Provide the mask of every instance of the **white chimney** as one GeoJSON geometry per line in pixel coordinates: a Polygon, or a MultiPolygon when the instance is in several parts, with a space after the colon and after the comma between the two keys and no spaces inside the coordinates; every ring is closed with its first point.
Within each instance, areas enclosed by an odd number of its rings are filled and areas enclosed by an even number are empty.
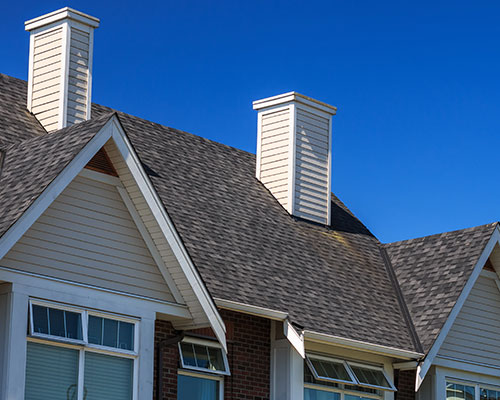
{"type": "Polygon", "coordinates": [[[75,123],[90,119],[92,69],[93,35],[94,29],[99,26],[99,19],[90,16],[67,7],[25,22],[25,29],[30,32],[30,45],[27,109],[34,114],[47,131],[53,131],[75,123]]]}
{"type": "Polygon", "coordinates": [[[253,102],[253,108],[258,111],[258,131],[256,176],[291,215],[319,223],[329,225],[331,221],[331,152],[332,118],[337,108],[294,92],[290,92],[253,102]]]}

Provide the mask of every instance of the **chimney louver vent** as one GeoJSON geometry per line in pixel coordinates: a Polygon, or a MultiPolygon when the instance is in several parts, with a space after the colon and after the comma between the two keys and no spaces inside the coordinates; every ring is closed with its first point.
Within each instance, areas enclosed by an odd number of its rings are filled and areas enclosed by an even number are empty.
{"type": "Polygon", "coordinates": [[[290,214],[323,224],[330,224],[331,180],[331,147],[332,117],[336,112],[336,108],[295,92],[291,92],[253,102],[253,108],[258,111],[258,132],[256,177],[263,183],[290,214]]]}
{"type": "Polygon", "coordinates": [[[27,107],[38,119],[47,131],[53,131],[75,123],[90,119],[92,63],[93,43],[93,30],[99,26],[98,19],[69,8],[64,8],[25,22],[25,29],[30,32],[30,48],[27,107]]]}

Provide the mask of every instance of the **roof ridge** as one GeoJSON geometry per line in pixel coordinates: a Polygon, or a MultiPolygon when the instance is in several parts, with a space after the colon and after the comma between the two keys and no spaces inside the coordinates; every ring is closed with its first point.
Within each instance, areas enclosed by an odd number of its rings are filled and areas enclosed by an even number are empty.
{"type": "Polygon", "coordinates": [[[424,239],[433,238],[441,236],[446,234],[450,234],[469,231],[472,231],[489,226],[493,226],[498,225],[500,221],[496,221],[485,224],[449,231],[446,231],[439,233],[408,239],[393,242],[385,243],[381,243],[385,247],[390,246],[398,244],[409,243],[424,239]]]}

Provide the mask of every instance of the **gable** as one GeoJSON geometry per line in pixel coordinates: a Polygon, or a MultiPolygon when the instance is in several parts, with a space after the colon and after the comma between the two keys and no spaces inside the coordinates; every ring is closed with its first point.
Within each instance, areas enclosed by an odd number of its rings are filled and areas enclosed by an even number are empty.
{"type": "Polygon", "coordinates": [[[454,322],[446,338],[438,351],[438,355],[477,363],[500,366],[500,288],[498,284],[498,276],[493,272],[486,270],[479,276],[454,322]]]}
{"type": "Polygon", "coordinates": [[[5,256],[0,262],[2,266],[99,287],[167,301],[175,301],[135,223],[120,195],[115,185],[91,178],[101,175],[84,169],[62,192],[5,256]]]}

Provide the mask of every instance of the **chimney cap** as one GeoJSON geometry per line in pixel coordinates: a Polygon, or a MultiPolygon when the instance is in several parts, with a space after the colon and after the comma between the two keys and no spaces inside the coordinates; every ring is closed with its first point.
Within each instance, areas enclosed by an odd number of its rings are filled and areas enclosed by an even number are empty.
{"type": "Polygon", "coordinates": [[[93,28],[97,28],[99,26],[100,20],[97,18],[84,13],[73,9],[68,7],[65,7],[58,10],[52,12],[32,19],[25,22],[25,30],[30,31],[55,22],[65,19],[70,19],[89,26],[93,28]]]}
{"type": "Polygon", "coordinates": [[[294,101],[305,104],[309,106],[320,110],[328,114],[332,115],[336,115],[337,108],[328,104],[298,93],[294,91],[254,101],[253,103],[253,109],[258,110],[294,101]]]}

